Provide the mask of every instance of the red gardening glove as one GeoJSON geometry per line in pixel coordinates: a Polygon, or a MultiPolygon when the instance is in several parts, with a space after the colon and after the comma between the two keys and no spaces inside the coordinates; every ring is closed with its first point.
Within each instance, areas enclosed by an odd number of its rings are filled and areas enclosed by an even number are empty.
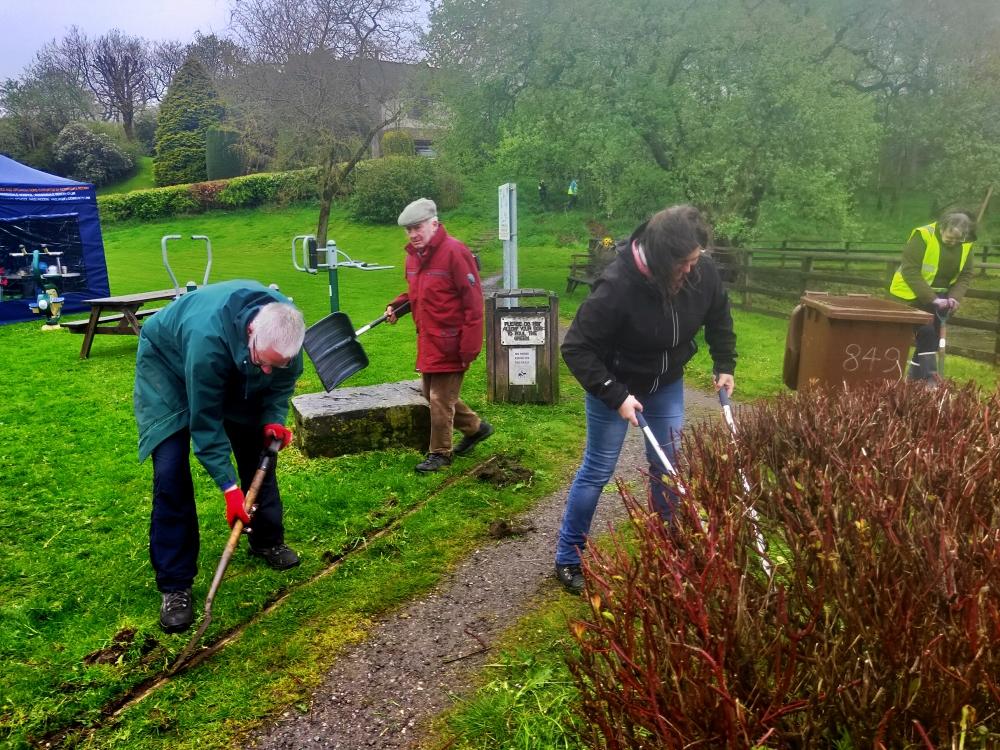
{"type": "Polygon", "coordinates": [[[251,520],[244,507],[245,501],[245,497],[243,492],[239,487],[235,485],[224,492],[226,507],[226,519],[229,526],[232,527],[237,519],[241,520],[245,526],[250,524],[251,520]]]}
{"type": "Polygon", "coordinates": [[[264,425],[263,432],[266,447],[274,440],[281,440],[281,449],[285,448],[292,442],[293,436],[293,432],[283,425],[275,423],[264,425]]]}

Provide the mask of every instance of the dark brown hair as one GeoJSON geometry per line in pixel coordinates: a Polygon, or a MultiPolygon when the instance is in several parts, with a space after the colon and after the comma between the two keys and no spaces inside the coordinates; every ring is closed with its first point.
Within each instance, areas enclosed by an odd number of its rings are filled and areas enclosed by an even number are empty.
{"type": "Polygon", "coordinates": [[[636,238],[643,248],[650,271],[654,279],[669,298],[679,291],[681,282],[677,277],[678,266],[697,249],[710,250],[713,239],[712,229],[698,209],[687,203],[666,208],[656,213],[638,232],[636,238]]]}

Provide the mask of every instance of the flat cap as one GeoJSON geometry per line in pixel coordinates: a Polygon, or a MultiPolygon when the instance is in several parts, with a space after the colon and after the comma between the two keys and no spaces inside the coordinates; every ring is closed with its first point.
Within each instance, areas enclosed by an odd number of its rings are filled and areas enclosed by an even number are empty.
{"type": "Polygon", "coordinates": [[[397,221],[398,225],[405,227],[415,225],[437,216],[437,209],[434,201],[426,198],[421,198],[412,202],[406,206],[399,216],[397,221]]]}

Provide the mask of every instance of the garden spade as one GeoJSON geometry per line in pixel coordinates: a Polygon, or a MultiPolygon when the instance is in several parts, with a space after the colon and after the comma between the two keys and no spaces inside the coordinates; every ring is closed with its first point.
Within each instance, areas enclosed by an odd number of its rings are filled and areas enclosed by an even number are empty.
{"type": "MultiPolygon", "coordinates": [[[[238,545],[245,524],[238,518],[234,523],[222,555],[217,567],[205,601],[204,616],[201,624],[169,672],[170,675],[176,674],[180,668],[190,657],[211,621],[211,612],[214,599],[229,563],[238,545]]],[[[272,441],[264,451],[245,497],[244,506],[245,511],[250,514],[254,508],[257,495],[268,472],[272,467],[277,454],[282,445],[282,441],[277,439],[272,441]]]]}
{"type": "MultiPolygon", "coordinates": [[[[314,364],[321,381],[326,391],[331,391],[350,376],[363,369],[370,363],[357,337],[388,319],[386,313],[355,331],[349,317],[344,312],[333,312],[308,328],[305,335],[304,348],[314,364]]],[[[402,315],[410,311],[410,304],[408,300],[393,311],[395,315],[402,315]]]]}

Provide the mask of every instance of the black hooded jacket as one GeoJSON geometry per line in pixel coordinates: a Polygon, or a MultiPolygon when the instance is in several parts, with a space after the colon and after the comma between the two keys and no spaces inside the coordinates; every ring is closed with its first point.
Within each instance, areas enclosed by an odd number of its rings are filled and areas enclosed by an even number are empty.
{"type": "Polygon", "coordinates": [[[611,409],[617,409],[629,394],[638,395],[649,393],[682,377],[684,366],[698,349],[694,337],[703,325],[715,373],[733,374],[735,367],[735,336],[728,298],[714,261],[704,254],[687,277],[682,288],[674,297],[667,299],[654,282],[642,275],[633,259],[630,239],[616,247],[617,255],[594,284],[593,291],[581,305],[561,347],[562,356],[570,370],[586,390],[597,397],[611,409]]]}

